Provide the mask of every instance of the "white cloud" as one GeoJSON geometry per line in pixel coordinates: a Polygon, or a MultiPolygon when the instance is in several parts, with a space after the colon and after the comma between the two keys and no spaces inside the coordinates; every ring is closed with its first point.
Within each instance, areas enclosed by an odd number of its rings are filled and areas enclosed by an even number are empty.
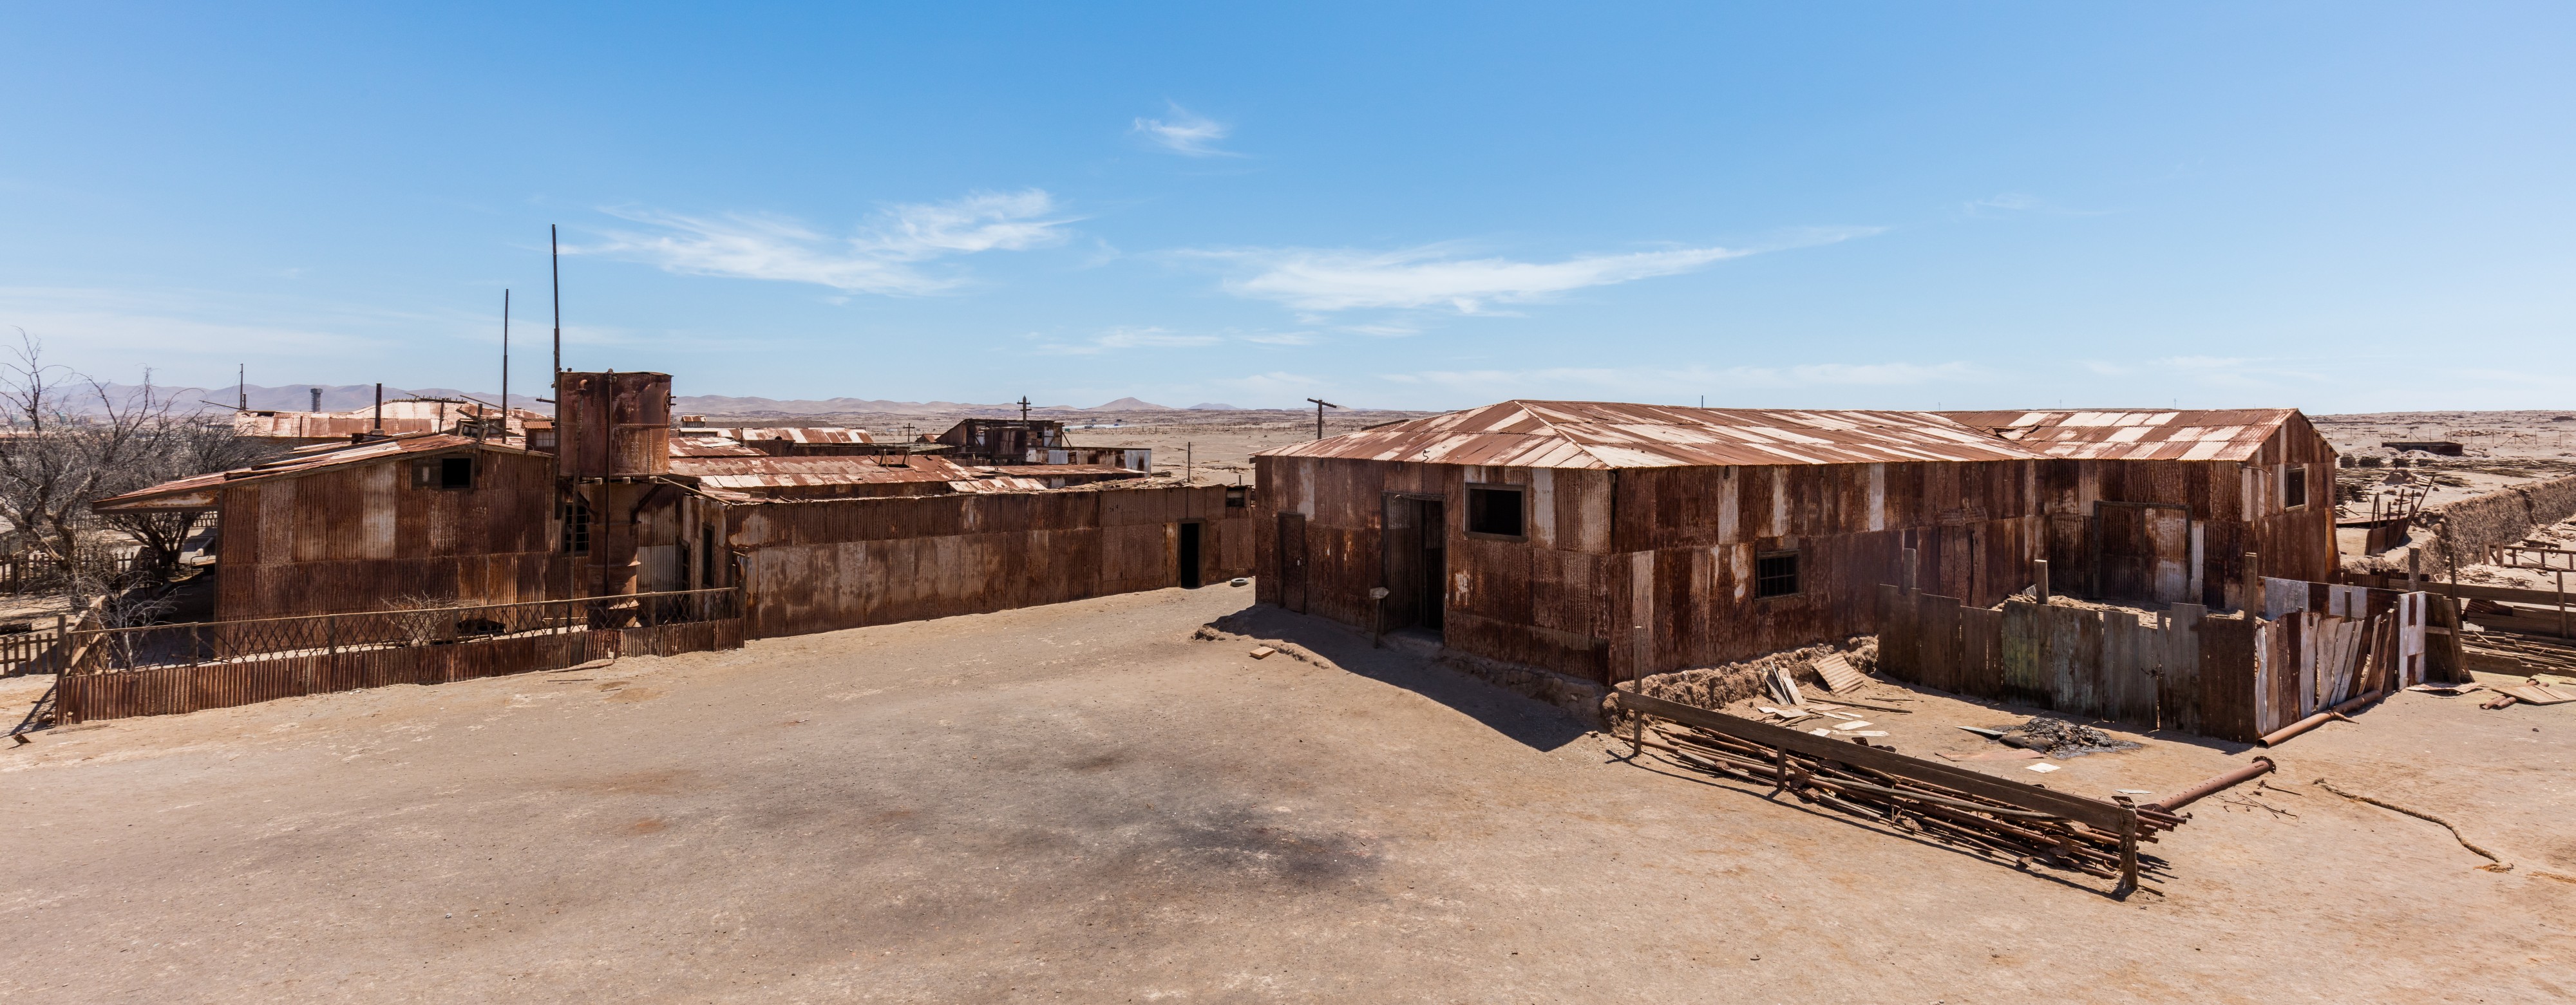
{"type": "Polygon", "coordinates": [[[1398,384],[1473,392],[1477,400],[1607,393],[1635,400],[1671,400],[1680,395],[1721,395],[1750,388],[1770,390],[1827,387],[1886,387],[1986,381],[1993,375],[1965,361],[1928,364],[1889,362],[1864,364],[1831,363],[1767,367],[1710,368],[1703,366],[1594,368],[1564,367],[1513,370],[1497,369],[1430,371],[1379,375],[1381,379],[1398,384]]]}
{"type": "Polygon", "coordinates": [[[1167,103],[1171,119],[1136,118],[1131,131],[1169,151],[1191,157],[1239,157],[1243,154],[1216,148],[1214,144],[1223,140],[1231,133],[1231,127],[1188,111],[1175,103],[1167,103]]]}
{"type": "Polygon", "coordinates": [[[638,210],[607,210],[612,216],[657,228],[655,233],[612,231],[606,244],[564,249],[573,253],[601,254],[645,262],[673,273],[810,283],[854,293],[924,295],[958,286],[963,278],[924,271],[919,265],[936,259],[984,252],[1025,250],[1059,243],[1071,218],[1060,216],[1049,193],[1034,189],[1013,193],[975,193],[950,202],[894,205],[857,233],[847,237],[828,237],[792,219],[756,213],[706,217],[638,210]]]}
{"type": "Polygon", "coordinates": [[[1222,340],[1219,336],[1178,334],[1156,327],[1115,328],[1082,342],[1041,344],[1035,351],[1047,355],[1094,355],[1117,350],[1141,348],[1191,348],[1217,344],[1222,340]]]}
{"type": "Polygon", "coordinates": [[[1243,341],[1257,344],[1299,346],[1315,345],[1322,341],[1316,334],[1308,332],[1286,332],[1282,333],[1261,333],[1241,336],[1243,341]]]}
{"type": "MultiPolygon", "coordinates": [[[[1413,309],[1446,307],[1463,314],[1489,313],[1491,305],[1541,301],[1570,291],[1690,272],[1724,260],[1782,248],[1834,242],[1878,232],[1878,228],[1808,228],[1783,243],[1751,248],[1704,247],[1577,257],[1554,262],[1459,257],[1455,244],[1435,244],[1391,251],[1298,248],[1202,250],[1184,253],[1193,257],[1232,263],[1241,273],[1225,282],[1225,289],[1239,296],[1275,301],[1302,311],[1326,312],[1359,309],[1413,309]]],[[[1410,329],[1395,329],[1383,334],[1411,334],[1410,329]]]]}

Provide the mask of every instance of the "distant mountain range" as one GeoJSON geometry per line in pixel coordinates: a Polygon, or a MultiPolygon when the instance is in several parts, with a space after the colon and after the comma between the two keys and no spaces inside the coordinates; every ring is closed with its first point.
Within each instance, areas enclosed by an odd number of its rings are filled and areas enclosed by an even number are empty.
{"type": "MultiPolygon", "coordinates": [[[[1017,404],[979,404],[942,401],[911,402],[841,397],[820,400],[704,395],[678,396],[673,404],[677,413],[713,415],[823,415],[856,413],[931,414],[976,413],[1018,415],[1017,404]]],[[[317,408],[313,391],[319,388],[318,410],[343,411],[367,408],[374,402],[375,385],[299,385],[235,388],[155,387],[155,394],[178,403],[181,409],[232,408],[241,403],[254,410],[303,411],[317,408]]],[[[1035,406],[1031,412],[1121,412],[1240,409],[1228,403],[1201,403],[1184,410],[1126,397],[1091,408],[1071,406],[1035,406]]],[[[493,392],[465,392],[449,388],[399,388],[388,385],[383,390],[386,400],[419,397],[497,401],[493,392]]],[[[98,412],[97,398],[84,387],[67,390],[65,410],[82,414],[98,412]]],[[[140,386],[107,384],[108,395],[122,405],[141,393],[140,386]]],[[[544,411],[550,407],[533,396],[512,391],[510,406],[544,411]]]]}

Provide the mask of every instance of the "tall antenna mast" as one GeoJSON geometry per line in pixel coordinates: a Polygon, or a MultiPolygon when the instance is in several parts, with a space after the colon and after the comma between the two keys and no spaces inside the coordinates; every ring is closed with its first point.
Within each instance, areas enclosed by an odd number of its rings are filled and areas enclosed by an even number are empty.
{"type": "Polygon", "coordinates": [[[237,375],[238,410],[247,411],[246,380],[246,364],[239,364],[240,368],[237,375]]]}
{"type": "MultiPolygon", "coordinates": [[[[552,373],[558,374],[562,373],[561,358],[561,327],[559,249],[557,242],[557,227],[550,224],[550,270],[552,286],[554,323],[552,373]]],[[[555,418],[559,427],[561,422],[561,389],[556,387],[555,418]]],[[[559,444],[563,433],[559,428],[557,433],[559,444]]],[[[550,377],[550,383],[556,383],[558,378],[550,377]]]]}
{"type": "Polygon", "coordinates": [[[505,287],[502,339],[500,407],[501,411],[501,419],[500,436],[506,445],[509,406],[508,404],[510,301],[511,291],[505,287]]]}

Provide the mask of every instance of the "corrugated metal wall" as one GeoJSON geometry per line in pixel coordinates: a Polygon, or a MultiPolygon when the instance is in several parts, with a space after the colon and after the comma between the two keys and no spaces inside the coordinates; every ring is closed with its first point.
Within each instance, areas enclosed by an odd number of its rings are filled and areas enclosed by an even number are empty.
{"type": "Polygon", "coordinates": [[[1214,584],[1252,571],[1250,508],[1226,506],[1224,486],[1146,488],[763,503],[728,507],[727,541],[743,558],[752,637],[770,637],[1016,608],[1178,585],[1181,524],[1200,525],[1202,582],[1214,584]]]}
{"type": "Polygon", "coordinates": [[[2201,603],[2213,609],[2242,609],[2246,552],[2260,554],[2263,575],[2322,581],[2333,579],[2338,562],[2333,531],[2334,451],[2304,417],[2294,415],[2247,461],[2050,460],[2038,462],[2049,523],[2048,553],[2054,582],[2068,592],[2098,593],[2091,580],[2094,558],[2087,522],[2095,518],[2097,501],[2186,505],[2202,536],[2201,603]],[[2307,503],[2295,509],[2282,506],[2284,470],[2295,464],[2307,471],[2307,503]]]}
{"type": "Polygon", "coordinates": [[[554,495],[552,460],[546,456],[480,451],[474,488],[453,490],[414,486],[411,465],[436,458],[403,456],[381,463],[325,468],[308,475],[225,487],[220,503],[221,557],[217,612],[224,620],[365,611],[382,608],[394,597],[417,595],[475,603],[507,603],[547,598],[547,583],[562,583],[562,558],[552,551],[554,495]]]}
{"type": "Polygon", "coordinates": [[[1446,499],[1445,643],[1457,650],[1604,681],[1744,658],[1875,628],[1877,586],[1900,579],[1902,548],[1918,548],[1923,588],[1957,592],[1987,605],[2028,584],[2040,526],[2029,462],[1815,465],[1602,470],[1489,468],[1340,459],[1256,457],[1262,507],[1256,526],[1261,601],[1296,606],[1294,590],[1283,594],[1280,513],[1304,514],[1305,611],[1364,627],[1377,615],[1367,591],[1386,583],[1385,510],[1389,493],[1446,499]],[[1530,499],[1527,541],[1467,536],[1462,502],[1469,483],[1525,485],[1530,499]],[[1754,599],[1751,580],[1757,553],[1793,549],[1800,553],[1801,591],[1794,596],[1754,599]]]}

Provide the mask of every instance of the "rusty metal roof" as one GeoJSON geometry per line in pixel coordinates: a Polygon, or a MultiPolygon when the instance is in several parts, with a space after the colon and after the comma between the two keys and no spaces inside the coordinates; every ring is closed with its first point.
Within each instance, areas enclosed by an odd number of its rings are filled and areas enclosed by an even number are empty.
{"type": "Polygon", "coordinates": [[[991,473],[1008,477],[1048,478],[1053,477],[1144,477],[1147,472],[1106,464],[1078,464],[1042,465],[1014,465],[980,466],[971,469],[979,473],[991,473]]]}
{"type": "MultiPolygon", "coordinates": [[[[277,410],[236,411],[232,420],[236,434],[249,437],[303,439],[347,438],[351,435],[377,431],[375,407],[333,412],[312,412],[277,410]]],[[[519,434],[531,420],[546,420],[545,414],[517,407],[503,411],[481,403],[422,400],[399,400],[384,402],[382,431],[389,435],[446,431],[462,420],[499,412],[513,436],[519,434]]]]}
{"type": "Polygon", "coordinates": [[[735,441],[714,436],[688,435],[690,431],[684,430],[669,441],[672,458],[701,457],[753,457],[766,456],[762,451],[735,441]]]}
{"type": "Polygon", "coordinates": [[[673,457],[670,473],[698,478],[701,484],[716,488],[739,490],[775,487],[853,484],[954,482],[974,479],[977,475],[941,457],[913,456],[910,465],[882,464],[874,457],[774,457],[755,453],[751,456],[701,457],[673,457]]]}
{"type": "Polygon", "coordinates": [[[1493,466],[1601,469],[1649,467],[2017,460],[2032,459],[2033,453],[1931,412],[1715,409],[1613,403],[1515,400],[1468,410],[1395,423],[1324,439],[1260,452],[1258,456],[1313,457],[1493,466]]]}
{"type": "Polygon", "coordinates": [[[194,476],[94,502],[91,507],[97,511],[212,508],[218,491],[233,484],[295,476],[326,468],[376,462],[405,456],[466,448],[522,454],[527,451],[498,442],[448,434],[419,433],[356,444],[318,446],[245,468],[194,476]]]}
{"type": "Polygon", "coordinates": [[[2146,410],[2093,410],[1941,412],[1951,419],[2051,457],[2079,459],[2190,460],[2246,460],[2255,456],[2264,442],[2298,411],[2294,409],[2215,410],[2150,409],[2146,410]]]}
{"type": "Polygon", "coordinates": [[[683,427],[675,432],[675,436],[717,436],[745,442],[760,440],[781,440],[806,444],[869,444],[877,442],[865,429],[838,427],[683,427]]]}

